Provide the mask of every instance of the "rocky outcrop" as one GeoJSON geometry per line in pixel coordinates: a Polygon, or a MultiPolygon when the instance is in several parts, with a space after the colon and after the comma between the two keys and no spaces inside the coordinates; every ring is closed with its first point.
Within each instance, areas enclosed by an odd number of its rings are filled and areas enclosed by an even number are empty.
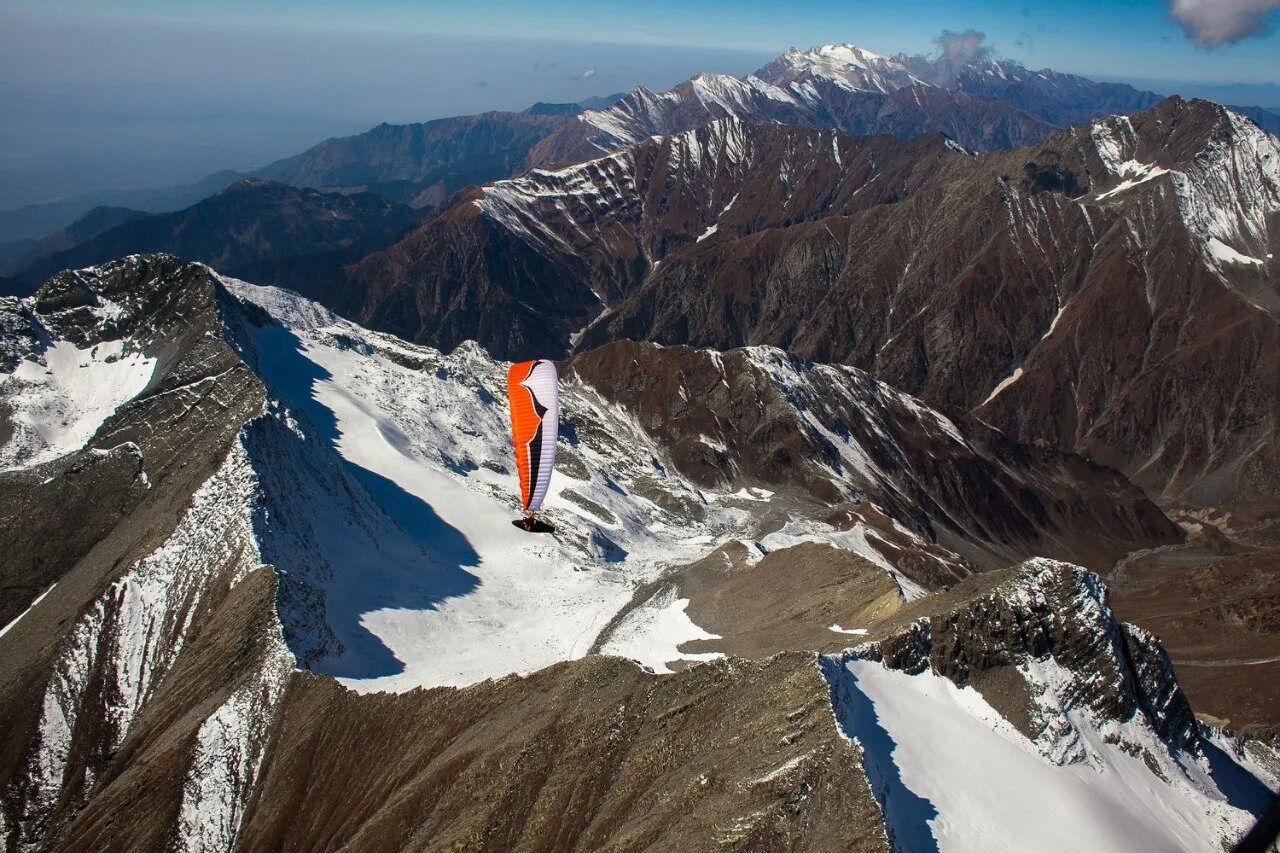
{"type": "Polygon", "coordinates": [[[1064,733],[1056,714],[1046,714],[1036,698],[1050,688],[1061,710],[1082,709],[1100,719],[1124,722],[1138,717],[1174,750],[1197,750],[1198,736],[1195,718],[1159,641],[1146,632],[1113,620],[1105,588],[1097,576],[1067,564],[1037,558],[1019,570],[978,577],[955,588],[943,599],[920,602],[899,612],[889,624],[876,628],[883,636],[848,653],[912,674],[930,671],[961,686],[972,685],[1010,720],[1022,722],[1025,735],[1044,743],[1049,753],[1063,754],[1064,733]],[[983,691],[983,685],[997,683],[1001,671],[1018,670],[1023,690],[983,691]],[[1064,672],[1061,682],[1048,683],[1033,662],[1050,660],[1064,672]]]}
{"type": "MultiPolygon", "coordinates": [[[[635,414],[642,425],[663,443],[680,472],[706,487],[757,485],[794,490],[827,504],[866,497],[915,535],[941,544],[983,568],[999,567],[1036,555],[1054,555],[1106,568],[1141,542],[1157,545],[1180,541],[1182,534],[1145,496],[1114,472],[1070,455],[1019,445],[974,417],[931,409],[854,368],[813,364],[773,349],[755,348],[717,352],[621,342],[573,357],[568,372],[635,414]]],[[[920,579],[928,588],[949,582],[928,572],[920,579]]]]}
{"type": "Polygon", "coordinates": [[[1075,566],[1038,559],[1008,571],[973,577],[944,595],[913,602],[873,630],[874,640],[820,660],[840,727],[862,747],[864,763],[896,849],[911,849],[919,838],[970,838],[977,827],[998,837],[997,847],[1034,845],[1042,833],[1073,832],[1072,840],[1090,845],[1195,847],[1234,844],[1269,800],[1266,750],[1250,752],[1232,737],[1198,724],[1156,637],[1114,619],[1100,578],[1075,566]],[[1026,824],[1011,806],[1018,786],[1070,776],[1084,779],[1077,803],[1057,799],[1026,824]],[[1132,812],[1131,823],[1100,829],[1086,803],[1092,797],[1132,812]],[[946,793],[969,780],[981,783],[987,796],[968,810],[946,793]],[[1150,809],[1171,809],[1151,823],[1150,809]],[[929,732],[908,724],[928,718],[929,732]],[[928,706],[926,718],[914,705],[928,706]],[[1011,784],[1003,774],[1018,772],[1011,784]],[[1127,842],[1123,837],[1145,823],[1127,842]]]}

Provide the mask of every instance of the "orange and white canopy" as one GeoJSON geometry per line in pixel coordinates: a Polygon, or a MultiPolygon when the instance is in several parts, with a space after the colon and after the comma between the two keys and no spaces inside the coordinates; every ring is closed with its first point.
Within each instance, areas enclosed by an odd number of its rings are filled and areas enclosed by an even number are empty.
{"type": "Polygon", "coordinates": [[[557,373],[554,363],[545,359],[515,363],[508,370],[508,393],[513,441],[519,478],[522,507],[527,511],[537,510],[545,497],[554,465],[559,419],[557,373]]]}

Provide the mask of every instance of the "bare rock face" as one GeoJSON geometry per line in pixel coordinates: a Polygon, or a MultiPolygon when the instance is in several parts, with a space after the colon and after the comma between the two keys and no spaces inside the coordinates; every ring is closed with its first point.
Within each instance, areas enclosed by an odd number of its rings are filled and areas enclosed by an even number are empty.
{"type": "MultiPolygon", "coordinates": [[[[1061,694],[1071,707],[1080,707],[1103,719],[1126,721],[1138,715],[1175,749],[1193,748],[1197,737],[1196,720],[1158,640],[1145,631],[1116,622],[1111,614],[1105,588],[1097,577],[1076,567],[1047,560],[1032,560],[1022,570],[983,576],[953,589],[946,598],[902,610],[891,622],[909,621],[904,630],[882,625],[876,632],[889,635],[860,647],[854,654],[882,662],[887,667],[914,674],[928,670],[961,686],[972,683],[979,691],[1003,669],[1025,667],[1028,661],[1048,659],[1074,675],[1061,694]],[[925,607],[936,612],[919,615],[925,607]]],[[[1041,687],[1026,670],[1027,694],[1008,692],[987,698],[1014,707],[1035,705],[1030,699],[1041,687]]],[[[1050,726],[1058,723],[1034,712],[1024,718],[1031,739],[1059,736],[1050,726]]]]}
{"type": "Polygon", "coordinates": [[[778,344],[799,355],[860,366],[927,401],[968,409],[1024,441],[1042,440],[1121,468],[1151,492],[1210,504],[1274,494],[1275,426],[1267,404],[1277,393],[1277,303],[1269,225],[1280,203],[1276,141],[1211,104],[1170,102],[1129,122],[1117,119],[1050,140],[1036,150],[954,162],[921,192],[861,214],[764,233],[668,260],[636,292],[581,338],[584,345],[617,336],[719,347],[745,342],[778,344]],[[1200,210],[1232,210],[1217,226],[1200,210]],[[1212,423],[1234,426],[1201,432],[1206,411],[1212,423]],[[1238,257],[1218,247],[1239,244],[1238,257]]]}
{"type": "Polygon", "coordinates": [[[1253,124],[1212,104],[1172,99],[1132,118],[1107,118],[1028,148],[976,157],[954,150],[939,137],[907,143],[721,120],[698,130],[652,140],[580,166],[533,173],[477,190],[400,244],[355,266],[341,308],[366,324],[447,348],[472,337],[505,357],[545,356],[625,338],[723,349],[764,343],[813,360],[852,364],[933,404],[969,410],[1025,443],[1043,442],[1121,469],[1154,495],[1204,504],[1249,502],[1275,493],[1276,423],[1270,404],[1280,387],[1274,228],[1280,212],[1280,144],[1253,124]]]}
{"type": "Polygon", "coordinates": [[[348,270],[347,290],[333,306],[365,325],[447,350],[470,338],[500,357],[563,355],[579,331],[637,289],[665,258],[734,236],[868,207],[894,199],[922,184],[949,158],[962,157],[938,135],[907,143],[887,137],[860,140],[788,127],[759,127],[729,119],[676,137],[651,139],[602,159],[554,171],[538,170],[462,194],[452,205],[394,247],[371,255],[348,270]]]}
{"type": "Polygon", "coordinates": [[[733,350],[727,353],[619,342],[574,357],[569,372],[635,413],[645,428],[660,438],[681,471],[705,486],[752,484],[791,488],[827,504],[866,496],[907,529],[958,552],[982,568],[1001,566],[1037,554],[1058,554],[1106,568],[1141,541],[1157,545],[1180,541],[1183,535],[1145,496],[1116,473],[1073,456],[1015,444],[974,417],[929,409],[855,368],[816,365],[769,348],[733,350]]]}
{"type": "Polygon", "coordinates": [[[245,817],[239,843],[247,847],[351,845],[363,849],[633,849],[675,847],[694,850],[823,849],[886,850],[876,807],[856,768],[856,749],[838,736],[826,705],[824,686],[808,654],[788,654],[767,661],[714,663],[658,681],[621,660],[596,658],[556,666],[525,679],[511,678],[458,690],[439,690],[395,696],[356,696],[314,677],[298,676],[284,703],[272,753],[263,766],[260,792],[245,817]]]}

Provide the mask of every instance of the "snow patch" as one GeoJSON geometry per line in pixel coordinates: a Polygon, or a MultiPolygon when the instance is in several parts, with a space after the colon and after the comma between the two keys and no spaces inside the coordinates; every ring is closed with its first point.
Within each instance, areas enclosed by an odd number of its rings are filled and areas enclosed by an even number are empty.
{"type": "Polygon", "coordinates": [[[880,540],[879,534],[873,529],[860,523],[847,530],[838,530],[822,522],[792,520],[781,529],[769,534],[760,540],[760,547],[766,552],[785,549],[809,542],[817,542],[853,552],[881,568],[892,576],[905,600],[910,601],[924,597],[929,592],[900,571],[872,542],[880,540]]]}
{"type": "Polygon", "coordinates": [[[38,606],[43,599],[57,586],[56,582],[35,598],[29,606],[20,614],[2,628],[0,628],[0,638],[3,637],[27,615],[38,606]]]}
{"type": "Polygon", "coordinates": [[[642,605],[629,613],[612,632],[601,650],[603,654],[629,658],[658,674],[667,674],[673,671],[666,664],[675,661],[707,661],[724,657],[720,652],[696,653],[680,652],[679,646],[689,641],[721,639],[720,635],[709,633],[692,622],[686,612],[690,600],[677,597],[674,587],[667,587],[658,592],[642,605]]]}
{"type": "Polygon", "coordinates": [[[987,397],[980,405],[985,405],[993,400],[1009,387],[1019,380],[1023,374],[1023,368],[1017,367],[1009,376],[999,382],[987,397]]]}
{"type": "Polygon", "coordinates": [[[179,849],[195,853],[232,850],[234,845],[248,797],[257,778],[266,749],[265,732],[293,669],[293,659],[285,648],[277,626],[271,652],[251,681],[237,690],[202,723],[197,736],[190,769],[183,785],[183,797],[178,821],[179,849]]]}
{"type": "Polygon", "coordinates": [[[1264,265],[1264,260],[1243,254],[1215,237],[1210,237],[1207,243],[1207,249],[1211,257],[1217,262],[1241,265],[1251,265],[1260,266],[1264,265]]]}
{"type": "Polygon", "coordinates": [[[1119,185],[1098,195],[1096,201],[1102,201],[1165,174],[1169,174],[1170,170],[1151,164],[1146,164],[1131,160],[1114,165],[1113,172],[1124,178],[1119,185]]]}
{"type": "Polygon", "coordinates": [[[124,352],[124,341],[104,342],[82,350],[66,340],[52,342],[42,355],[42,360],[24,359],[12,373],[0,380],[0,390],[13,410],[14,435],[0,450],[0,468],[9,469],[32,466],[80,449],[85,446],[104,421],[122,405],[142,392],[151,380],[157,360],[136,352],[124,352]]]}

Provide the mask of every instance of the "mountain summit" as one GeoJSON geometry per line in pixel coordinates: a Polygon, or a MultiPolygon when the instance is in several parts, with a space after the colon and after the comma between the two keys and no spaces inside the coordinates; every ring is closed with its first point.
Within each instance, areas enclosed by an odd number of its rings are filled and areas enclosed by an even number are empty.
{"type": "MultiPolygon", "coordinates": [[[[990,150],[1038,143],[1060,129],[1114,113],[1126,114],[1148,109],[1162,98],[1124,84],[1098,82],[1046,69],[1035,72],[1013,61],[986,58],[969,61],[878,54],[851,44],[828,44],[804,50],[790,49],[748,76],[700,74],[662,94],[640,87],[608,109],[584,112],[532,148],[530,164],[552,164],[584,159],[659,134],[679,132],[730,116],[749,122],[787,124],[838,130],[850,134],[887,133],[906,138],[941,131],[968,149],[990,150]]],[[[1280,131],[1280,115],[1254,112],[1272,132],[1280,131]]]]}

